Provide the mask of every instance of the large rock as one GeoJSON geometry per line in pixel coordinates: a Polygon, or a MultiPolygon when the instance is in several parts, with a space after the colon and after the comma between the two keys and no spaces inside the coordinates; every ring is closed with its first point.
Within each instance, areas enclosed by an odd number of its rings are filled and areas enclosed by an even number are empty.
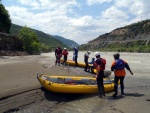
{"type": "Polygon", "coordinates": [[[21,40],[20,40],[16,37],[8,34],[2,33],[0,33],[0,50],[11,50],[9,51],[20,50],[21,52],[22,48],[22,44],[21,40]]]}

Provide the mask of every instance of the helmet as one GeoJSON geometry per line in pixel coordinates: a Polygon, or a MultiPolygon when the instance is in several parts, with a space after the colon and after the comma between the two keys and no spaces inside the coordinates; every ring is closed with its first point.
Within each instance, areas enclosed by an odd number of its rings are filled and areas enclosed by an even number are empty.
{"type": "Polygon", "coordinates": [[[100,56],[100,52],[95,52],[95,56],[98,57],[96,56],[100,56]]]}
{"type": "Polygon", "coordinates": [[[64,49],[66,49],[65,47],[64,49]]]}
{"type": "Polygon", "coordinates": [[[89,51],[86,53],[90,54],[92,52],[89,51]]]}
{"type": "Polygon", "coordinates": [[[74,47],[74,49],[77,49],[77,47],[74,47]]]}

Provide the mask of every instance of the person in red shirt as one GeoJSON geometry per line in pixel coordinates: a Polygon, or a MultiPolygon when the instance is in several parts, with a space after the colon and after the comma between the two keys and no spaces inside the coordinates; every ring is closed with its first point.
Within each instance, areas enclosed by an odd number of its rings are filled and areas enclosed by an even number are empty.
{"type": "Polygon", "coordinates": [[[66,65],[67,60],[68,52],[66,48],[65,47],[62,53],[63,56],[64,54],[64,60],[63,64],[66,65]]]}
{"type": "Polygon", "coordinates": [[[132,76],[133,74],[133,73],[130,68],[127,62],[121,59],[120,60],[120,55],[121,54],[117,53],[112,56],[114,56],[114,60],[116,60],[112,63],[111,67],[111,71],[114,71],[114,75],[115,75],[114,79],[115,85],[114,84],[115,95],[114,93],[113,97],[116,97],[118,92],[118,82],[120,79],[121,94],[124,95],[124,79],[126,74],[125,67],[131,74],[132,76]]]}
{"type": "Polygon", "coordinates": [[[96,62],[96,66],[97,64],[96,69],[97,71],[96,76],[97,84],[99,93],[99,97],[102,98],[103,95],[105,98],[104,84],[103,85],[104,72],[105,68],[103,68],[103,63],[101,59],[102,59],[100,55],[100,52],[95,52],[96,62]]]}

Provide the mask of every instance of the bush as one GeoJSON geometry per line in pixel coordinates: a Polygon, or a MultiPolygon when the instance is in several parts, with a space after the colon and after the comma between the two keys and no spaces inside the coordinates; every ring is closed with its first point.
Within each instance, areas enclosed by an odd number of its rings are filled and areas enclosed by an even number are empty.
{"type": "Polygon", "coordinates": [[[32,54],[37,53],[35,54],[39,53],[40,49],[40,44],[39,43],[38,36],[29,28],[27,28],[26,26],[22,28],[19,32],[19,39],[21,39],[23,44],[23,50],[30,54],[32,54]]]}
{"type": "Polygon", "coordinates": [[[41,51],[43,52],[47,52],[51,51],[51,47],[48,46],[43,43],[41,43],[40,48],[41,51]]]}
{"type": "Polygon", "coordinates": [[[31,52],[33,54],[40,54],[40,43],[39,43],[35,41],[33,43],[32,41],[31,47],[32,45],[31,49],[32,47],[31,52]]]}

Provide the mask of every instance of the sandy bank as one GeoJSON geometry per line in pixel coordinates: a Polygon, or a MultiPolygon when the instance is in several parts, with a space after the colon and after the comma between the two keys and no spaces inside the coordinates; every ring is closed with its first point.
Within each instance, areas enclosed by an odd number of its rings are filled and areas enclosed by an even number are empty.
{"type": "MultiPolygon", "coordinates": [[[[38,98],[34,100],[34,96],[37,95],[42,95],[40,90],[41,86],[36,78],[36,74],[39,73],[51,74],[60,75],[86,75],[91,76],[91,74],[84,72],[82,68],[76,68],[72,67],[68,68],[60,67],[54,67],[54,60],[55,58],[54,53],[43,53],[45,54],[30,56],[24,56],[10,57],[8,56],[4,57],[0,57],[0,96],[1,100],[0,105],[0,112],[2,109],[2,107],[7,106],[3,111],[9,108],[13,104],[3,104],[9,101],[8,98],[5,100],[6,97],[20,93],[21,95],[26,94],[24,92],[28,93],[29,90],[34,92],[28,95],[33,95],[30,100],[32,100],[31,105],[34,101],[34,105],[21,110],[25,112],[30,111],[35,112],[33,108],[36,107],[39,111],[43,106],[41,104],[45,104],[51,103],[52,99],[47,99],[43,93],[42,97],[47,103],[40,98],[40,105],[36,104],[38,98]]],[[[131,76],[128,72],[125,81],[125,89],[126,95],[124,98],[112,99],[111,97],[112,93],[106,95],[108,95],[107,99],[100,100],[97,96],[92,96],[85,98],[76,99],[68,102],[64,102],[63,105],[58,105],[58,110],[54,109],[50,112],[55,112],[66,111],[71,113],[76,112],[80,112],[84,113],[91,112],[89,113],[95,112],[93,113],[99,112],[118,113],[122,112],[123,113],[142,113],[140,112],[147,113],[150,109],[149,107],[150,103],[149,101],[150,97],[150,82],[149,84],[150,76],[149,77],[150,69],[150,61],[148,60],[150,57],[150,53],[121,53],[121,58],[125,59],[129,64],[134,73],[134,76],[131,76]],[[91,104],[91,100],[92,102],[94,104],[91,104]]],[[[110,66],[113,60],[113,52],[105,52],[100,54],[103,57],[107,60],[106,70],[110,70],[110,66]]],[[[78,61],[83,61],[83,56],[85,52],[79,52],[79,56],[78,61]]],[[[72,52],[69,52],[69,59],[72,59],[72,52]]],[[[94,53],[91,53],[90,58],[94,57],[94,53]]],[[[17,103],[19,103],[21,99],[19,99],[17,103]]],[[[30,96],[24,96],[27,98],[30,96]]],[[[27,99],[23,100],[27,102],[27,99]]],[[[110,76],[113,77],[113,74],[110,76]]]]}

